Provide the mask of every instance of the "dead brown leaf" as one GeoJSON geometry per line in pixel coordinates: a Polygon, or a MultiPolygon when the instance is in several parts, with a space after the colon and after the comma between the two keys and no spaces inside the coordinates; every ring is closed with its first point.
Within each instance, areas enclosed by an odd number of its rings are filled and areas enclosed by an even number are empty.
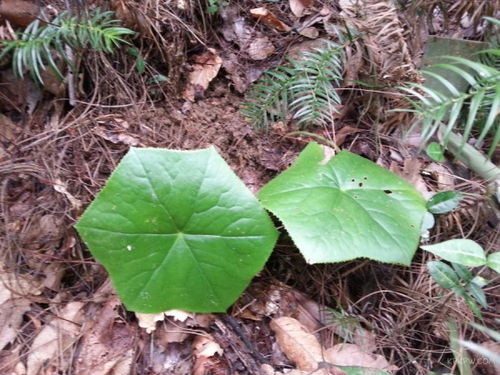
{"type": "Polygon", "coordinates": [[[314,4],[314,0],[290,0],[289,2],[290,8],[292,12],[296,17],[300,18],[309,12],[306,11],[314,4]]]}
{"type": "Polygon", "coordinates": [[[26,369],[20,358],[18,347],[16,350],[12,350],[6,351],[0,350],[0,373],[8,375],[26,375],[26,369]]]}
{"type": "Polygon", "coordinates": [[[54,190],[64,195],[70,202],[72,206],[75,210],[79,210],[82,204],[82,202],[78,199],[73,196],[67,189],[67,184],[63,182],[63,181],[59,179],[55,179],[53,182],[53,186],[54,190]]]}
{"type": "Polygon", "coordinates": [[[92,313],[95,321],[87,320],[83,328],[83,337],[79,355],[76,362],[75,373],[82,375],[125,375],[130,373],[135,353],[135,346],[137,333],[134,327],[122,321],[118,314],[117,309],[121,304],[118,297],[114,296],[107,301],[102,309],[92,313]]]}
{"type": "Polygon", "coordinates": [[[350,63],[345,64],[345,68],[344,81],[348,87],[354,86],[358,83],[354,82],[359,79],[359,74],[361,70],[363,63],[363,55],[362,48],[348,47],[345,48],[346,56],[346,60],[350,63]]]}
{"type": "Polygon", "coordinates": [[[442,191],[445,190],[454,190],[455,186],[455,177],[451,170],[441,163],[436,163],[432,162],[424,169],[424,173],[429,174],[433,177],[436,182],[438,186],[438,190],[442,191]]]}
{"type": "Polygon", "coordinates": [[[223,350],[217,342],[210,336],[197,336],[193,343],[193,353],[195,357],[195,362],[193,366],[193,375],[204,375],[208,373],[216,373],[220,366],[218,360],[214,357],[216,354],[220,356],[223,354],[223,350]]]}
{"type": "Polygon", "coordinates": [[[270,11],[264,7],[255,8],[250,10],[250,14],[260,22],[273,29],[283,32],[287,32],[291,30],[291,27],[286,24],[280,20],[270,11]]]}
{"type": "Polygon", "coordinates": [[[306,37],[310,39],[315,39],[319,37],[319,31],[317,28],[313,27],[307,27],[305,28],[304,28],[299,31],[299,34],[306,37]]]}
{"type": "Polygon", "coordinates": [[[136,146],[140,145],[140,140],[135,137],[125,132],[118,132],[113,130],[109,130],[102,126],[96,126],[93,131],[94,133],[102,138],[115,144],[123,144],[132,146],[136,146]]]}
{"type": "Polygon", "coordinates": [[[270,324],[271,329],[275,332],[278,344],[283,352],[296,366],[298,370],[305,371],[315,371],[318,367],[318,362],[323,362],[323,351],[321,346],[315,336],[307,331],[305,327],[295,319],[288,317],[280,317],[272,320],[270,324]]]}
{"type": "Polygon", "coordinates": [[[347,125],[343,127],[336,133],[335,143],[340,147],[345,141],[347,136],[355,134],[364,131],[361,129],[352,127],[352,126],[347,125]]]}
{"type": "Polygon", "coordinates": [[[433,194],[428,189],[426,184],[421,175],[421,172],[423,168],[423,164],[418,158],[408,157],[403,160],[403,166],[401,169],[400,162],[392,161],[389,169],[393,172],[397,174],[402,177],[409,182],[422,194],[424,198],[429,199],[433,194]]]}
{"type": "Polygon", "coordinates": [[[163,321],[165,317],[164,313],[152,314],[140,313],[136,312],[135,314],[137,319],[138,319],[138,323],[139,327],[146,329],[146,332],[149,334],[156,330],[156,323],[159,321],[163,321]]]}
{"type": "Polygon", "coordinates": [[[209,48],[207,51],[195,57],[195,63],[193,66],[188,78],[188,83],[183,95],[184,98],[191,101],[195,101],[196,98],[203,95],[204,91],[208,88],[209,84],[217,75],[222,64],[222,60],[215,49],[209,48]]]}
{"type": "Polygon", "coordinates": [[[256,60],[263,60],[272,55],[275,49],[274,45],[270,41],[268,37],[261,37],[259,38],[255,38],[250,44],[248,48],[248,53],[251,59],[256,60]]]}
{"type": "Polygon", "coordinates": [[[34,340],[31,346],[31,351],[28,356],[27,363],[27,375],[38,375],[45,366],[53,365],[58,362],[58,370],[63,371],[72,363],[69,359],[69,350],[77,342],[80,331],[80,324],[82,320],[84,303],[80,302],[70,302],[49,322],[45,324],[34,340]],[[68,358],[60,358],[66,354],[68,358]]]}
{"type": "Polygon", "coordinates": [[[9,153],[14,145],[15,136],[19,133],[20,129],[11,119],[4,115],[0,113],[0,160],[8,158],[9,153]]]}
{"type": "Polygon", "coordinates": [[[394,372],[399,369],[395,366],[390,364],[384,357],[380,355],[367,353],[361,349],[358,345],[352,344],[337,344],[331,348],[327,349],[325,355],[326,360],[333,365],[342,366],[357,366],[378,369],[390,372],[394,372]]]}
{"type": "Polygon", "coordinates": [[[40,12],[40,8],[38,4],[32,1],[20,0],[4,0],[0,2],[0,18],[7,20],[11,23],[16,26],[22,26],[26,27],[33,21],[37,18],[40,12]]]}
{"type": "Polygon", "coordinates": [[[40,287],[31,281],[26,277],[9,272],[0,263],[0,351],[15,339],[18,333],[18,329],[22,323],[24,313],[30,309],[30,302],[28,295],[36,295],[40,294],[40,287]]]}

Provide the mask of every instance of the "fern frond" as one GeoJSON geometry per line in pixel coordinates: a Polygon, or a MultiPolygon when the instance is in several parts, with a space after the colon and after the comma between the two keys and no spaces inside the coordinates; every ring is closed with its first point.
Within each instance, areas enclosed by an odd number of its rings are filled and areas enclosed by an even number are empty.
{"type": "Polygon", "coordinates": [[[65,51],[66,46],[79,50],[89,47],[101,51],[110,53],[122,43],[126,43],[122,36],[134,34],[133,31],[119,26],[119,21],[112,18],[114,13],[109,11],[101,12],[97,7],[87,18],[81,19],[66,12],[60,13],[51,23],[41,24],[39,20],[33,21],[16,40],[8,41],[0,41],[0,46],[3,50],[0,54],[0,58],[13,51],[12,65],[14,72],[23,79],[25,69],[28,70],[34,81],[44,84],[41,73],[48,65],[62,81],[63,77],[56,64],[54,57],[56,53],[69,64],[72,64],[65,51]]]}
{"type": "Polygon", "coordinates": [[[323,125],[332,121],[333,112],[336,112],[335,106],[341,104],[341,99],[335,89],[340,85],[342,78],[341,51],[338,47],[325,51],[317,49],[315,53],[304,53],[304,61],[293,61],[294,67],[299,75],[303,77],[292,84],[290,88],[294,99],[290,104],[290,108],[294,114],[292,117],[298,120],[297,124],[319,124],[323,125]]]}
{"type": "Polygon", "coordinates": [[[332,114],[336,111],[335,106],[342,102],[336,90],[342,79],[343,64],[342,59],[342,49],[337,45],[331,43],[325,48],[303,53],[300,59],[289,59],[290,67],[280,66],[268,71],[249,89],[241,108],[242,114],[250,120],[256,128],[263,128],[267,130],[271,121],[284,120],[289,112],[299,125],[325,124],[332,121],[332,114]]]}
{"type": "Polygon", "coordinates": [[[443,143],[445,147],[452,132],[462,133],[464,142],[468,141],[474,129],[478,135],[475,146],[479,146],[489,133],[492,137],[492,142],[488,154],[490,158],[500,141],[500,127],[499,123],[500,101],[500,72],[493,67],[484,64],[459,57],[449,56],[443,58],[451,63],[436,64],[435,66],[458,76],[467,82],[470,86],[467,92],[460,91],[448,80],[442,75],[427,71],[423,72],[442,84],[444,90],[438,91],[419,84],[410,84],[402,89],[419,100],[411,102],[415,112],[419,115],[422,127],[422,144],[427,143],[440,127],[445,123],[443,135],[443,143]]]}
{"type": "Polygon", "coordinates": [[[277,66],[272,70],[265,72],[255,85],[254,84],[247,94],[245,102],[242,105],[240,110],[244,116],[252,120],[253,125],[257,128],[262,128],[268,131],[269,123],[285,119],[288,110],[289,96],[289,90],[290,86],[295,80],[294,76],[295,72],[293,69],[283,66],[277,66]]]}

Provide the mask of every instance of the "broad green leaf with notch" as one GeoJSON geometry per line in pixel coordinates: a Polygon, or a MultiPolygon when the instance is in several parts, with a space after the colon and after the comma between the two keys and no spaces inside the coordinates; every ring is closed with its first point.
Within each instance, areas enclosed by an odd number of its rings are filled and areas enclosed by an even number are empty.
{"type": "Polygon", "coordinates": [[[457,207],[460,202],[462,198],[462,193],[455,191],[444,191],[436,194],[427,202],[427,207],[429,211],[434,214],[442,214],[447,213],[453,210],[457,207]]]}
{"type": "Polygon", "coordinates": [[[420,246],[422,249],[432,253],[448,261],[464,265],[473,267],[485,265],[487,260],[482,247],[474,241],[467,239],[454,239],[431,245],[420,246]]]}
{"type": "Polygon", "coordinates": [[[455,272],[451,267],[444,263],[439,261],[431,261],[427,263],[427,268],[432,278],[442,287],[448,289],[458,288],[461,287],[459,278],[455,272]]]}
{"type": "Polygon", "coordinates": [[[179,309],[195,312],[223,312],[234,302],[256,273],[260,271],[271,252],[277,238],[277,232],[270,218],[252,194],[213,148],[193,151],[178,151],[162,149],[140,149],[132,148],[123,159],[94,201],[87,209],[76,226],[78,231],[94,256],[107,270],[120,297],[129,310],[146,313],[156,313],[172,309],[179,309]]]}
{"type": "Polygon", "coordinates": [[[421,224],[426,211],[425,202],[412,185],[385,169],[358,155],[343,151],[329,161],[327,149],[313,142],[303,150],[294,164],[287,170],[264,186],[258,195],[263,205],[280,219],[308,263],[340,262],[362,257],[385,262],[409,265],[418,245],[421,224]]]}
{"type": "Polygon", "coordinates": [[[500,273],[500,252],[494,252],[496,253],[489,254],[487,258],[487,266],[499,273],[500,273]]]}

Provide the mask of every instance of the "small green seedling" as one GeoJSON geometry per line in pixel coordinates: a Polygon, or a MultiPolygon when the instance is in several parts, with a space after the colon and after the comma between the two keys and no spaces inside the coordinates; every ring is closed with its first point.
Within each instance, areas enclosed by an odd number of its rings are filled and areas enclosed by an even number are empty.
{"type": "Polygon", "coordinates": [[[474,267],[487,266],[499,273],[500,269],[500,252],[493,253],[487,256],[481,246],[474,241],[466,239],[455,239],[432,245],[421,246],[421,248],[451,263],[451,266],[441,261],[431,261],[427,263],[428,270],[432,278],[442,287],[452,291],[458,296],[463,298],[476,316],[481,317],[481,313],[478,304],[484,308],[488,307],[483,287],[488,284],[488,280],[481,277],[473,275],[468,267],[474,267]]]}

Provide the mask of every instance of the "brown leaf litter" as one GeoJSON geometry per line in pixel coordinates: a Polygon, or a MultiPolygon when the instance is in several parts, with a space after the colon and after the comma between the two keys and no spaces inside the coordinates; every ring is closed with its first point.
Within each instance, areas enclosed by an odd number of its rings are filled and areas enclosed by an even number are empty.
{"type": "Polygon", "coordinates": [[[222,60],[214,48],[210,48],[200,55],[194,57],[194,63],[191,68],[191,72],[189,73],[187,86],[183,94],[184,98],[192,101],[203,97],[205,91],[208,87],[210,82],[216,77],[222,64],[222,60]]]}
{"type": "Polygon", "coordinates": [[[40,295],[41,291],[40,285],[28,277],[16,274],[9,270],[0,262],[0,350],[2,350],[14,341],[23,322],[23,316],[31,307],[31,303],[30,296],[40,295]]]}
{"type": "Polygon", "coordinates": [[[382,356],[366,352],[356,344],[351,344],[341,343],[327,349],[323,348],[316,337],[295,319],[287,317],[281,317],[271,321],[270,325],[276,335],[277,342],[284,354],[296,365],[296,369],[304,373],[309,373],[313,371],[320,374],[345,374],[342,370],[334,368],[337,366],[352,366],[370,368],[383,370],[392,373],[399,369],[391,364],[382,356]]]}

